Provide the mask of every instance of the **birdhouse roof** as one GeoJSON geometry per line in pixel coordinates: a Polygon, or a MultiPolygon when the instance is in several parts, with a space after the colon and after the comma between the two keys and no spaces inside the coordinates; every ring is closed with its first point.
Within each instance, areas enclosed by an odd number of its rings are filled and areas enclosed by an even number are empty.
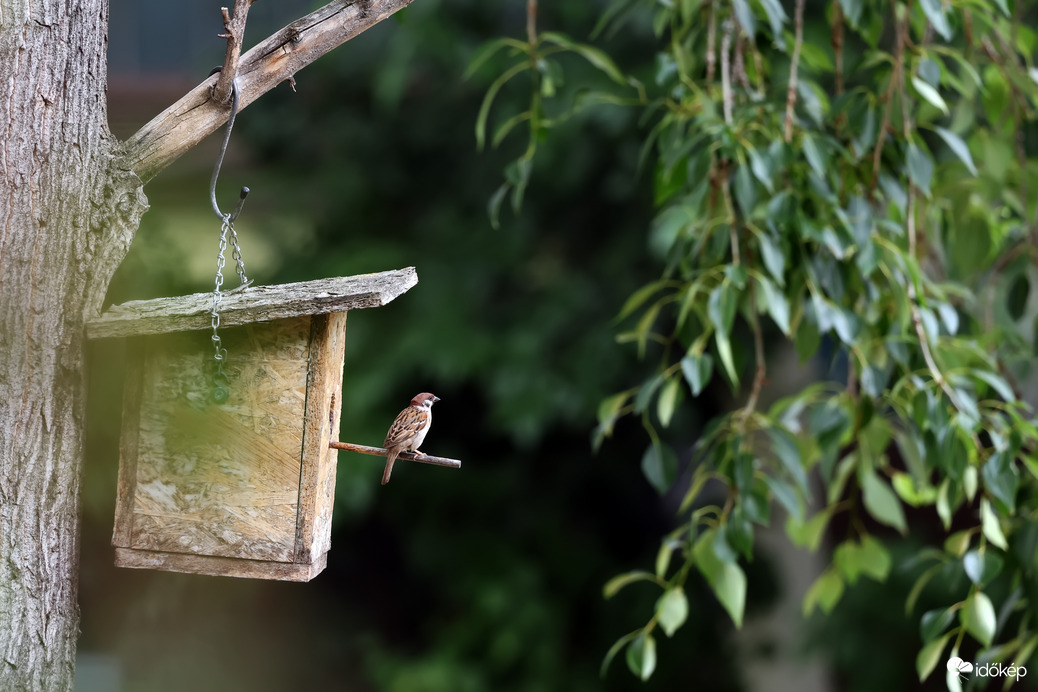
{"type": "MultiPolygon", "coordinates": [[[[223,292],[219,306],[220,326],[232,326],[309,315],[343,312],[349,310],[383,306],[416,285],[418,280],[415,267],[347,277],[339,277],[270,286],[250,287],[244,290],[223,292]]],[[[177,297],[131,301],[110,308],[86,324],[87,337],[91,339],[134,336],[211,328],[211,315],[213,294],[209,292],[177,297]]]]}

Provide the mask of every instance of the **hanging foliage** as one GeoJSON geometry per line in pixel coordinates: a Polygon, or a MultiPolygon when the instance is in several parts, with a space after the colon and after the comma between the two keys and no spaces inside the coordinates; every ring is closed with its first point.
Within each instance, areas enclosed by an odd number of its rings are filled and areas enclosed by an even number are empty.
{"type": "Polygon", "coordinates": [[[659,43],[655,73],[646,85],[625,74],[603,50],[536,27],[536,2],[528,2],[527,40],[501,39],[489,45],[472,68],[503,51],[514,60],[487,92],[476,126],[478,143],[499,145],[521,126],[528,132],[528,147],[506,170],[505,182],[490,204],[493,221],[509,192],[517,209],[529,182],[537,143],[575,111],[618,106],[639,109],[647,131],[641,165],[652,177],[658,214],[646,233],[648,249],[663,265],[661,278],[633,293],[619,311],[620,339],[657,364],[648,380],[601,402],[593,444],[600,446],[623,416],[640,420],[650,438],[641,464],[648,481],[661,492],[672,491],[681,459],[690,459],[681,484],[680,525],[663,539],[654,570],[620,575],[605,585],[606,598],[633,583],[652,582],[661,594],[647,625],[617,640],[603,667],[622,650],[633,673],[646,680],[656,665],[655,636],[673,634],[687,618],[686,582],[700,572],[737,627],[743,621],[747,581],[741,562],[753,555],[755,529],[770,522],[775,502],[784,509],[789,538],[816,550],[831,521],[843,514],[831,564],[807,592],[803,611],[830,611],[859,576],[885,581],[893,563],[883,535],[908,532],[907,510],[933,512],[945,529],[966,526],[916,556],[929,566],[908,598],[907,611],[922,624],[917,673],[924,680],[970,638],[998,660],[1027,661],[1038,643],[1033,610],[1038,466],[1038,430],[1032,407],[1023,400],[1036,345],[1031,297],[1038,236],[1038,165],[1034,124],[1038,93],[1033,6],[996,0],[862,1],[782,4],[779,0],[616,0],[603,15],[595,39],[648,20],[659,43]],[[789,346],[805,361],[846,362],[841,380],[811,384],[767,407],[761,404],[774,354],[789,346]],[[715,416],[690,449],[672,449],[663,436],[685,397],[697,397],[720,379],[740,404],[715,416]],[[929,579],[948,568],[966,573],[968,585],[937,611],[915,612],[916,600],[929,579]],[[559,96],[564,54],[574,54],[605,76],[601,83],[563,104],[559,96]],[[533,80],[528,109],[502,116],[492,136],[487,135],[497,94],[503,85],[523,73],[533,80]],[[727,489],[720,502],[706,501],[702,492],[708,479],[727,489]]]}

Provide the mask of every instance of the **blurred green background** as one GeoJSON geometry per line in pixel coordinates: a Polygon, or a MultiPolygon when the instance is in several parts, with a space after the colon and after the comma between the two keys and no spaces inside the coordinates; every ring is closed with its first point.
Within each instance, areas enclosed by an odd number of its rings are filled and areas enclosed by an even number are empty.
{"type": "MultiPolygon", "coordinates": [[[[441,396],[425,452],[464,460],[460,471],[403,463],[383,489],[380,458],[340,453],[332,550],[326,571],[306,585],[115,569],[110,545],[118,452],[123,347],[115,342],[93,343],[90,358],[90,435],[84,486],[80,690],[384,690],[395,692],[491,690],[858,689],[913,680],[911,659],[884,667],[867,682],[803,662],[801,634],[789,625],[799,613],[799,596],[772,564],[766,540],[750,570],[749,633],[734,635],[730,621],[698,579],[688,624],[661,642],[658,670],[644,687],[617,659],[604,679],[598,669],[613,640],[644,623],[658,593],[631,587],[607,603],[601,587],[614,574],[652,564],[661,535],[675,523],[673,498],[658,496],[641,475],[644,432],[626,422],[596,455],[589,442],[600,398],[641,381],[651,370],[615,339],[614,317],[631,291],[660,274],[648,250],[646,230],[653,214],[651,183],[636,164],[645,129],[634,113],[612,106],[572,120],[541,146],[524,206],[492,230],[486,208],[515,149],[478,154],[472,131],[482,95],[495,74],[491,67],[463,80],[469,60],[485,40],[524,32],[524,1],[416,0],[413,6],[296,74],[296,93],[285,83],[242,112],[237,122],[217,196],[228,207],[242,184],[253,190],[237,227],[249,275],[262,285],[416,266],[421,283],[385,308],[351,312],[348,328],[341,439],[379,445],[394,415],[420,390],[441,396]],[[789,656],[799,676],[787,683],[752,666],[789,656]],[[754,622],[773,616],[786,600],[779,628],[754,634],[754,622]]],[[[218,7],[195,0],[178,5],[112,0],[110,117],[117,136],[126,137],[201,79],[223,56],[218,7]]],[[[109,303],[211,290],[219,230],[206,191],[219,137],[211,137],[145,187],[152,206],[109,292],[109,303]]],[[[541,3],[540,24],[586,41],[605,3],[541,3]]],[[[604,45],[627,70],[650,74],[655,50],[650,28],[636,22],[604,45]]],[[[245,47],[311,9],[307,2],[267,3],[252,9],[245,47]]],[[[859,624],[902,607],[903,587],[843,603],[827,625],[838,627],[842,612],[859,624]]],[[[700,424],[728,401],[716,386],[679,412],[681,443],[693,442],[700,424]]],[[[579,60],[567,66],[567,90],[602,79],[579,60]]],[[[501,95],[503,111],[527,97],[519,84],[501,95]]],[[[815,623],[815,640],[836,649],[826,623],[815,623]]]]}

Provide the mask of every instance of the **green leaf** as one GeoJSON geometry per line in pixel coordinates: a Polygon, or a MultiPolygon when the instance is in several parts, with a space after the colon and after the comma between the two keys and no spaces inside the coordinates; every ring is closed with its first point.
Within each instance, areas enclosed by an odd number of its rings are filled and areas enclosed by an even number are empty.
{"type": "Polygon", "coordinates": [[[864,4],[864,0],[840,0],[840,4],[847,20],[851,27],[857,29],[859,25],[864,4]]]}
{"type": "Polygon", "coordinates": [[[1010,385],[1000,376],[994,373],[984,370],[978,369],[971,369],[970,374],[990,385],[1001,398],[1007,402],[1012,402],[1017,399],[1010,385]]]}
{"type": "Polygon", "coordinates": [[[813,552],[818,548],[830,517],[828,512],[822,511],[806,522],[799,521],[791,515],[787,517],[786,526],[786,533],[794,544],[801,547],[806,547],[813,552]]]}
{"type": "Polygon", "coordinates": [[[656,576],[661,579],[666,575],[674,549],[681,546],[678,542],[671,538],[667,538],[662,541],[657,555],[656,564],[656,576]]]}
{"type": "Polygon", "coordinates": [[[1019,482],[1019,475],[1015,465],[1009,455],[1000,451],[995,451],[981,469],[985,486],[989,492],[1007,508],[1010,513],[1015,512],[1015,498],[1019,482]]]}
{"type": "Polygon", "coordinates": [[[935,507],[938,514],[946,531],[950,529],[952,512],[951,501],[949,496],[951,491],[950,486],[951,482],[951,478],[944,478],[938,489],[937,502],[936,500],[935,507]]]}
{"type": "Polygon", "coordinates": [[[967,551],[971,542],[973,530],[963,530],[954,533],[947,537],[943,544],[944,550],[955,557],[961,558],[967,551]]]}
{"type": "MultiPolygon", "coordinates": [[[[913,76],[911,81],[916,90],[922,98],[940,110],[946,115],[950,112],[947,104],[936,89],[924,80],[913,76]]],[[[922,0],[925,4],[926,0],[922,0]]]]}
{"type": "Polygon", "coordinates": [[[668,427],[671,421],[681,393],[679,378],[673,377],[667,381],[660,395],[657,404],[657,413],[660,423],[664,427],[668,427]]]}
{"type": "Polygon", "coordinates": [[[862,488],[865,507],[872,516],[878,521],[894,528],[903,534],[907,532],[907,525],[902,506],[897,497],[889,485],[878,476],[875,471],[870,469],[862,472],[862,488]]]}
{"type": "Polygon", "coordinates": [[[669,284],[667,281],[662,279],[648,284],[638,289],[628,298],[617,317],[616,321],[621,321],[643,305],[647,300],[669,284]]]}
{"type": "Polygon", "coordinates": [[[762,275],[757,281],[761,289],[758,302],[762,302],[769,315],[782,332],[788,336],[790,335],[790,305],[788,299],[784,293],[775,289],[774,285],[762,275]]]}
{"type": "Polygon", "coordinates": [[[627,646],[626,659],[629,669],[642,681],[647,681],[655,670],[657,659],[655,641],[651,635],[643,631],[627,646]]]}
{"type": "Polygon", "coordinates": [[[972,592],[967,598],[960,612],[960,621],[969,633],[986,647],[991,646],[996,626],[996,614],[992,603],[989,597],[981,591],[977,590],[972,592]]]}
{"type": "Polygon", "coordinates": [[[508,81],[528,68],[527,62],[521,62],[500,75],[491,85],[488,89],[481,104],[477,117],[475,129],[478,150],[482,151],[485,145],[486,133],[486,125],[490,109],[498,92],[508,81]]]}
{"type": "Polygon", "coordinates": [[[632,583],[639,581],[649,581],[656,582],[656,578],[651,573],[643,571],[631,571],[626,573],[618,575],[609,580],[603,588],[603,594],[605,599],[610,599],[623,588],[632,583]]]}
{"type": "Polygon", "coordinates": [[[916,660],[916,669],[920,682],[925,681],[930,675],[941,659],[941,655],[952,633],[949,633],[941,637],[924,645],[917,655],[916,660]]]}
{"type": "Polygon", "coordinates": [[[574,41],[568,37],[558,32],[541,32],[540,37],[543,41],[555,44],[580,55],[591,65],[619,84],[626,86],[627,82],[622,73],[610,57],[600,49],[574,41]]]}
{"type": "Polygon", "coordinates": [[[526,53],[529,47],[527,43],[510,38],[499,38],[490,41],[479,48],[466,70],[463,76],[464,80],[470,78],[491,57],[500,50],[504,48],[509,47],[516,51],[526,53]]]}
{"type": "Polygon", "coordinates": [[[769,193],[774,193],[774,187],[772,179],[772,175],[766,160],[757,150],[752,147],[748,147],[747,151],[750,161],[750,168],[755,178],[766,188],[769,193]]]}
{"type": "Polygon", "coordinates": [[[934,168],[933,159],[915,143],[909,143],[906,162],[909,178],[913,185],[928,197],[931,193],[931,184],[934,168]]]}
{"type": "Polygon", "coordinates": [[[689,611],[688,600],[682,588],[678,586],[667,590],[656,603],[656,612],[660,626],[668,636],[673,636],[674,632],[686,621],[689,611]]]}
{"type": "Polygon", "coordinates": [[[751,216],[757,201],[757,191],[749,166],[742,164],[737,166],[734,176],[734,193],[735,199],[744,216],[749,217],[751,216]]]}
{"type": "Polygon", "coordinates": [[[652,229],[650,233],[650,246],[654,254],[661,258],[665,258],[684,231],[695,223],[696,217],[695,210],[684,204],[676,204],[668,207],[658,214],[652,223],[652,229]]]}
{"type": "Polygon", "coordinates": [[[804,515],[804,510],[801,502],[794,489],[789,485],[780,479],[775,478],[771,476],[765,476],[764,480],[776,500],[785,508],[789,515],[801,521],[804,515]]]}
{"type": "Polygon", "coordinates": [[[651,485],[661,494],[666,493],[674,481],[676,474],[677,460],[676,455],[669,445],[653,443],[647,447],[642,459],[641,466],[644,475],[651,485]]]}
{"type": "Polygon", "coordinates": [[[719,331],[715,331],[715,341],[719,357],[727,375],[728,375],[733,387],[737,389],[739,385],[739,378],[735,366],[730,342],[727,335],[719,331]]]}
{"type": "Polygon", "coordinates": [[[762,233],[757,236],[760,244],[760,249],[764,264],[770,274],[780,286],[785,286],[784,275],[786,258],[779,246],[778,242],[768,233],[762,233]]]}
{"type": "Polygon", "coordinates": [[[745,607],[746,579],[744,572],[736,562],[723,562],[716,555],[713,547],[715,528],[705,532],[696,543],[693,554],[697,567],[704,576],[714,593],[737,627],[741,627],[745,607]]]}
{"type": "Polygon", "coordinates": [[[600,676],[604,678],[613,659],[619,651],[641,634],[643,630],[639,629],[620,638],[612,645],[604,658],[600,670],[600,676]]]}
{"type": "Polygon", "coordinates": [[[808,590],[803,601],[803,616],[809,615],[817,605],[825,614],[830,613],[841,598],[844,588],[844,581],[836,571],[830,567],[824,571],[808,590]]]}
{"type": "Polygon", "coordinates": [[[824,179],[826,176],[826,169],[827,165],[826,158],[812,136],[805,133],[802,139],[802,145],[804,154],[812,170],[820,177],[824,179]]]}
{"type": "Polygon", "coordinates": [[[738,301],[738,293],[733,284],[726,282],[720,284],[712,290],[708,299],[708,315],[718,333],[723,333],[726,337],[730,332],[733,323],[738,301]]]}
{"type": "Polygon", "coordinates": [[[997,516],[991,508],[990,504],[986,498],[981,500],[981,509],[982,531],[984,535],[990,543],[1003,550],[1008,550],[1008,545],[997,516]]]}
{"type": "Polygon", "coordinates": [[[709,354],[705,353],[700,354],[690,353],[681,360],[682,371],[692,391],[693,396],[698,396],[709,382],[713,373],[713,359],[709,354]]]}
{"type": "Polygon", "coordinates": [[[936,489],[931,486],[927,485],[917,488],[913,477],[909,474],[902,472],[895,472],[892,476],[892,486],[897,494],[905,503],[915,507],[925,506],[935,503],[937,495],[936,489]]]}
{"type": "Polygon", "coordinates": [[[882,582],[886,580],[892,566],[892,558],[886,547],[874,537],[867,535],[862,539],[859,553],[862,559],[861,572],[874,580],[882,582]]]}
{"type": "Polygon", "coordinates": [[[782,28],[787,16],[779,0],[761,0],[762,5],[768,18],[775,44],[778,49],[784,51],[786,48],[782,28]]]}
{"type": "Polygon", "coordinates": [[[941,0],[920,0],[922,8],[928,20],[940,36],[946,41],[950,40],[952,36],[951,27],[945,14],[944,7],[941,0]]]}
{"type": "Polygon", "coordinates": [[[778,428],[770,428],[767,433],[771,443],[772,449],[784,468],[794,480],[802,493],[807,494],[808,490],[807,478],[803,460],[795,438],[785,430],[778,428]]]}
{"type": "Polygon", "coordinates": [[[856,582],[859,575],[863,574],[877,581],[885,581],[889,573],[892,563],[889,551],[878,541],[870,536],[866,536],[860,543],[845,541],[836,548],[833,561],[849,584],[856,582]]]}
{"type": "Polygon", "coordinates": [[[948,627],[955,620],[956,611],[951,608],[939,608],[924,613],[920,622],[920,634],[923,642],[928,643],[933,641],[942,635],[948,627]]]}
{"type": "Polygon", "coordinates": [[[733,0],[732,6],[734,10],[739,26],[742,28],[744,33],[752,40],[756,33],[756,25],[754,15],[747,0],[733,0]]]}
{"type": "Polygon", "coordinates": [[[936,127],[934,131],[942,138],[952,151],[968,169],[972,175],[977,176],[978,172],[973,160],[969,149],[966,143],[955,133],[947,129],[940,127],[936,127]]]}
{"type": "Polygon", "coordinates": [[[970,580],[979,587],[983,588],[1000,573],[1004,563],[1000,556],[987,550],[975,549],[966,553],[963,557],[963,568],[970,580]]]}

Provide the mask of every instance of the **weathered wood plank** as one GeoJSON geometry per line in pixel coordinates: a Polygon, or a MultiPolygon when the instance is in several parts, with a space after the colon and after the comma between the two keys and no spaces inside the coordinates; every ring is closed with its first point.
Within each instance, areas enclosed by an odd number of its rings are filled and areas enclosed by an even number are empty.
{"type": "Polygon", "coordinates": [[[127,364],[125,369],[122,420],[122,433],[120,441],[120,459],[117,484],[117,493],[112,544],[121,547],[130,547],[133,524],[133,509],[137,478],[137,462],[139,450],[139,430],[143,380],[146,340],[142,339],[132,339],[126,345],[126,354],[127,364]]]}
{"type": "Polygon", "coordinates": [[[315,316],[312,320],[306,403],[299,484],[298,512],[296,528],[294,562],[310,563],[330,549],[331,524],[335,485],[337,452],[329,446],[329,441],[337,436],[341,407],[341,393],[345,347],[347,313],[337,313],[326,316],[315,316]]]}
{"type": "Polygon", "coordinates": [[[309,346],[311,335],[310,316],[227,329],[223,335],[229,354],[225,370],[229,380],[229,398],[220,404],[210,400],[211,343],[205,333],[187,332],[144,337],[148,350],[144,368],[139,418],[132,528],[128,547],[163,552],[294,562],[301,452],[303,441],[309,346]]]}
{"type": "MultiPolygon", "coordinates": [[[[308,315],[326,314],[350,310],[383,306],[418,283],[415,267],[347,277],[340,277],[271,286],[250,287],[241,291],[224,293],[219,309],[222,327],[308,315]]],[[[87,337],[91,339],[134,336],[211,328],[212,293],[197,293],[185,296],[128,302],[111,308],[86,324],[87,337]]]]}
{"type": "Polygon", "coordinates": [[[245,578],[258,578],[275,580],[304,582],[312,579],[326,567],[327,554],[321,554],[312,565],[286,562],[269,562],[213,556],[193,555],[116,547],[115,552],[115,566],[127,568],[152,569],[185,573],[245,578]]]}

